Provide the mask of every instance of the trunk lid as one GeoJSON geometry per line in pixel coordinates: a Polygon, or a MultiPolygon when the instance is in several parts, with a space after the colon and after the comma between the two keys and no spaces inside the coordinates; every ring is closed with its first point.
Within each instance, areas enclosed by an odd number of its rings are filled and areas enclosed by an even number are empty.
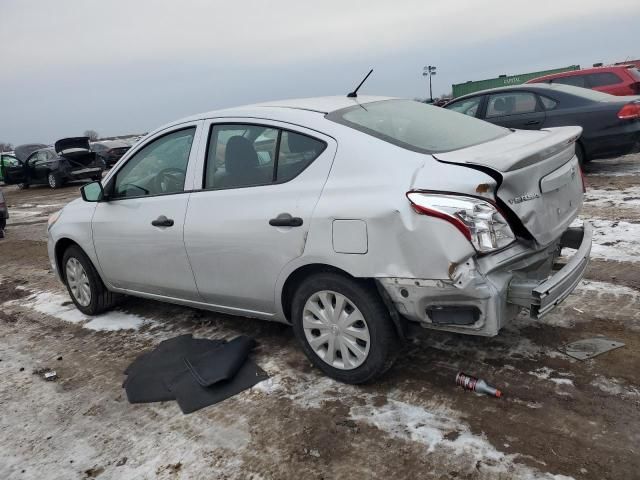
{"type": "Polygon", "coordinates": [[[70,150],[81,149],[86,151],[90,151],[89,138],[87,137],[72,137],[61,139],[55,142],[55,149],[56,153],[61,154],[65,153],[70,150]]]}
{"type": "Polygon", "coordinates": [[[434,154],[435,159],[443,162],[464,165],[491,173],[499,182],[496,195],[502,208],[506,208],[516,215],[533,238],[541,245],[546,245],[559,238],[578,214],[583,202],[583,188],[580,168],[575,152],[575,143],[583,130],[579,127],[560,127],[536,131],[515,131],[509,135],[486,143],[451,152],[434,154]]]}

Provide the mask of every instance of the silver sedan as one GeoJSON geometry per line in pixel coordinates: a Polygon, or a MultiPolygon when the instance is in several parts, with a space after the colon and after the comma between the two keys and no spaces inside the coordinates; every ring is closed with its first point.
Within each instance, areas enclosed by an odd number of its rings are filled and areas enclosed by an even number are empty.
{"type": "Polygon", "coordinates": [[[415,326],[485,336],[495,335],[525,307],[535,319],[547,313],[571,293],[585,272],[591,245],[591,227],[569,227],[582,206],[583,184],[574,145],[582,130],[570,127],[533,131],[513,131],[447,110],[407,100],[378,97],[326,97],[275,102],[200,114],[159,128],[137,143],[102,180],[82,188],[82,198],[70,203],[49,221],[49,252],[51,264],[79,310],[93,316],[113,307],[123,294],[290,324],[309,359],[329,376],[348,383],[369,382],[389,368],[401,344],[415,326]],[[573,254],[559,266],[559,253],[565,246],[573,254]]]}

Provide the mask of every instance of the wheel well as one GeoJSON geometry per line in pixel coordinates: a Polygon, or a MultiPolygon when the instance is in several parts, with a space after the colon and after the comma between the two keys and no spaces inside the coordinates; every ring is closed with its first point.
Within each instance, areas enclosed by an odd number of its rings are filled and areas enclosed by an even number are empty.
{"type": "Polygon", "coordinates": [[[291,308],[294,294],[299,284],[306,278],[317,273],[324,273],[329,272],[338,274],[350,278],[354,278],[346,272],[338,268],[324,264],[310,264],[298,268],[298,269],[291,273],[285,282],[282,290],[281,299],[283,309],[286,319],[290,321],[291,315],[291,308]]]}
{"type": "Polygon", "coordinates": [[[66,281],[64,269],[62,267],[62,263],[63,257],[65,252],[70,246],[75,245],[81,248],[76,242],[67,238],[62,238],[56,243],[55,248],[55,257],[56,263],[60,277],[66,285],[66,281]]]}

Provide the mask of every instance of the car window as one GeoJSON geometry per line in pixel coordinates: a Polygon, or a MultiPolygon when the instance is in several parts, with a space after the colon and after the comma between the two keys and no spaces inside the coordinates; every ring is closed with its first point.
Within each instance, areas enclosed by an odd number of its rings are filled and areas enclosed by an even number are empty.
{"type": "Polygon", "coordinates": [[[326,142],[298,133],[266,126],[246,124],[219,124],[212,126],[207,151],[205,175],[203,187],[207,189],[226,189],[286,182],[294,178],[319,156],[326,147],[326,142]]]}
{"type": "Polygon", "coordinates": [[[447,109],[470,116],[475,117],[477,114],[479,106],[483,97],[479,96],[477,97],[471,98],[463,100],[446,105],[447,109]]]}
{"type": "Polygon", "coordinates": [[[592,87],[597,87],[622,83],[622,79],[614,73],[610,72],[600,72],[587,75],[588,81],[592,87]]]}
{"type": "Polygon", "coordinates": [[[286,182],[297,176],[301,172],[319,156],[323,152],[326,147],[326,143],[308,136],[289,131],[283,131],[281,135],[281,140],[278,157],[276,182],[286,182]]]}
{"type": "Polygon", "coordinates": [[[577,86],[577,87],[590,88],[586,82],[586,75],[572,75],[572,76],[553,78],[550,83],[554,83],[566,85],[577,86]]]}
{"type": "Polygon", "coordinates": [[[545,96],[539,95],[539,97],[543,106],[545,110],[552,110],[556,107],[558,102],[550,98],[545,96]]]}
{"type": "Polygon", "coordinates": [[[278,130],[264,126],[243,124],[212,125],[207,152],[207,159],[204,188],[230,188],[261,185],[273,182],[276,149],[278,130]]]}
{"type": "Polygon", "coordinates": [[[431,153],[451,151],[486,142],[510,134],[509,130],[478,119],[458,114],[449,110],[410,100],[382,100],[337,110],[328,114],[326,118],[406,149],[423,153],[431,153]]]}
{"type": "Polygon", "coordinates": [[[124,166],[117,172],[112,191],[112,196],[116,198],[148,196],[183,192],[189,157],[196,128],[192,127],[165,135],[153,141],[145,146],[130,158],[124,166]]]}
{"type": "Polygon", "coordinates": [[[531,113],[536,111],[536,99],[534,94],[529,92],[510,92],[490,95],[487,107],[486,118],[505,116],[511,115],[531,113]]]}
{"type": "Polygon", "coordinates": [[[19,162],[17,158],[11,155],[2,155],[1,160],[2,158],[2,165],[10,167],[11,166],[15,166],[19,165],[19,162]]]}

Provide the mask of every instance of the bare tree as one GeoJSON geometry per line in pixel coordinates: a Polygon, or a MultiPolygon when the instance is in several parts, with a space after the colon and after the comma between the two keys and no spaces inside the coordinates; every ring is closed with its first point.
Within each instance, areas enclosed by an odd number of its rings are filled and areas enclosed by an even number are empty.
{"type": "Polygon", "coordinates": [[[84,136],[88,137],[90,141],[97,141],[99,138],[99,133],[94,130],[89,129],[84,132],[84,136]]]}
{"type": "Polygon", "coordinates": [[[0,142],[0,152],[11,151],[13,150],[13,145],[10,143],[0,142]]]}

